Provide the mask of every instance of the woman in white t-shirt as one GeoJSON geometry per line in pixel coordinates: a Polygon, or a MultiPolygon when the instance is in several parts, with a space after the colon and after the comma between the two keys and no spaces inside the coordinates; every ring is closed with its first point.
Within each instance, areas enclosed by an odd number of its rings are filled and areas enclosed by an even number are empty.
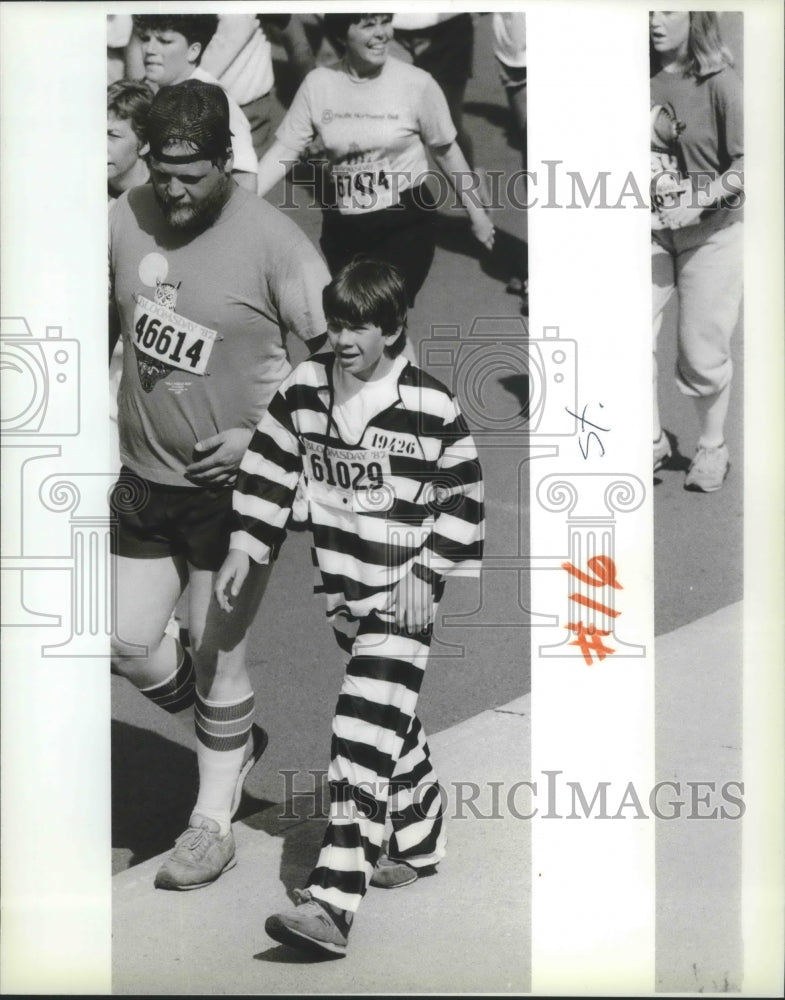
{"type": "Polygon", "coordinates": [[[429,150],[469,216],[473,236],[490,251],[495,231],[477,196],[478,178],[471,172],[455,140],[456,132],[443,93],[429,73],[387,56],[392,33],[392,15],[356,14],[324,15],[325,29],[343,56],[335,65],[318,67],[306,76],[276,134],[276,141],[259,162],[258,191],[263,197],[288,172],[303,151],[316,141],[324,149],[331,171],[323,196],[323,223],[321,246],[332,274],[358,254],[370,254],[398,266],[404,275],[410,306],[425,279],[434,256],[434,210],[451,192],[441,176],[430,170],[427,155],[429,150]],[[429,176],[438,183],[440,191],[436,200],[426,181],[429,176]]]}

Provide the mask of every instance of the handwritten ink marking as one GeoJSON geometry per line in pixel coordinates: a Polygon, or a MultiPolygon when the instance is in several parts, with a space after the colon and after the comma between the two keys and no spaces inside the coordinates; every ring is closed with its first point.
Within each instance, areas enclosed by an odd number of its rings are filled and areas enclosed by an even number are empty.
{"type": "MultiPolygon", "coordinates": [[[[570,562],[562,562],[562,568],[571,576],[590,587],[600,587],[607,586],[617,589],[625,589],[617,579],[615,562],[609,556],[594,556],[587,560],[587,567],[591,573],[585,573],[570,562]]],[[[610,635],[611,631],[599,630],[592,624],[587,626],[582,622],[574,623],[570,622],[564,627],[578,635],[576,639],[569,644],[579,646],[587,665],[592,666],[594,654],[601,661],[609,654],[615,653],[615,649],[604,644],[601,637],[610,635]]],[[[617,617],[622,613],[608,606],[576,592],[569,595],[569,599],[579,604],[599,612],[609,617],[617,617]]]]}
{"type": "Polygon", "coordinates": [[[577,623],[568,623],[565,627],[575,633],[579,637],[569,644],[579,646],[588,667],[593,663],[592,654],[596,654],[598,660],[603,660],[608,655],[616,651],[612,648],[604,645],[600,637],[609,635],[610,631],[597,630],[594,625],[585,626],[582,622],[577,623]]]}
{"type": "Polygon", "coordinates": [[[604,614],[611,617],[617,617],[622,613],[589,598],[577,593],[570,594],[570,599],[589,608],[599,611],[604,614]]]}
{"type": "MultiPolygon", "coordinates": [[[[569,415],[580,421],[580,434],[586,434],[585,441],[579,437],[578,442],[583,458],[588,459],[592,438],[596,442],[600,449],[600,453],[598,457],[603,457],[605,453],[605,448],[601,438],[597,432],[609,433],[611,428],[605,428],[586,419],[586,413],[589,404],[584,405],[581,415],[574,413],[567,406],[565,409],[569,415]],[[587,433],[585,427],[595,428],[587,433]]],[[[604,408],[602,403],[598,403],[600,408],[604,408]]]]}
{"type": "Polygon", "coordinates": [[[600,555],[589,558],[587,562],[587,567],[594,576],[584,573],[569,562],[562,563],[562,568],[582,582],[590,586],[599,587],[607,585],[617,589],[623,589],[622,585],[616,580],[616,567],[613,559],[607,556],[600,555]]]}

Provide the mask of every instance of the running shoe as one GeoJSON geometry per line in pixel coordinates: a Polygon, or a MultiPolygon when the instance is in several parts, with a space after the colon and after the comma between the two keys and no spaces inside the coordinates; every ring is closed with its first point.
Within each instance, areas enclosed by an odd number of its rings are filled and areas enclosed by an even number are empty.
{"type": "Polygon", "coordinates": [[[390,889],[406,886],[414,882],[420,877],[435,874],[437,866],[433,865],[417,869],[405,861],[392,859],[386,854],[381,854],[370,879],[370,885],[376,887],[390,889]]]}
{"type": "Polygon", "coordinates": [[[296,908],[288,912],[270,916],[265,922],[265,931],[273,940],[290,947],[318,954],[341,955],[345,954],[348,942],[348,935],[339,929],[335,920],[326,908],[306,890],[294,890],[296,908]]]}
{"type": "Polygon", "coordinates": [[[700,447],[692,461],[685,480],[684,488],[691,491],[712,492],[719,490],[722,486],[730,468],[728,447],[724,443],[717,447],[700,447]]]}
{"type": "Polygon", "coordinates": [[[664,467],[670,459],[672,455],[669,439],[665,432],[661,431],[659,438],[653,445],[653,472],[655,473],[664,467]]]}
{"type": "Polygon", "coordinates": [[[221,837],[219,824],[211,819],[194,814],[191,818],[189,827],[176,841],[174,850],[159,870],[155,878],[155,888],[171,890],[188,890],[203,887],[214,881],[224,872],[236,865],[234,837],[231,828],[225,836],[221,837]]]}

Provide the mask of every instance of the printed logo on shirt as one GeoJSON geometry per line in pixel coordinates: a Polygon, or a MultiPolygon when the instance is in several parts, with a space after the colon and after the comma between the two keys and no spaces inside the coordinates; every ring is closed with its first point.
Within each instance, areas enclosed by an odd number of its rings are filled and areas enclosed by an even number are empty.
{"type": "Polygon", "coordinates": [[[689,181],[682,176],[679,166],[678,153],[680,137],[685,128],[685,124],[678,119],[671,104],[652,106],[650,123],[651,133],[651,192],[652,227],[656,229],[664,228],[665,224],[659,214],[662,209],[676,207],[683,195],[690,190],[689,181]]]}

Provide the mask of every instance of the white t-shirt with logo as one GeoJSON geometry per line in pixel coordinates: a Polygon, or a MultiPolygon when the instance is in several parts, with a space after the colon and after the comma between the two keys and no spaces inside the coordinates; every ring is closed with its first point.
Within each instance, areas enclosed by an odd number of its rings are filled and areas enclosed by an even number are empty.
{"type": "Polygon", "coordinates": [[[455,140],[456,133],[443,92],[431,75],[420,69],[389,56],[378,76],[358,79],[349,75],[340,63],[332,67],[318,67],[305,78],[276,134],[277,139],[286,147],[299,153],[318,137],[326,153],[335,185],[337,206],[343,214],[355,214],[388,208],[398,203],[402,192],[422,182],[429,169],[425,147],[447,146],[455,140]]]}

